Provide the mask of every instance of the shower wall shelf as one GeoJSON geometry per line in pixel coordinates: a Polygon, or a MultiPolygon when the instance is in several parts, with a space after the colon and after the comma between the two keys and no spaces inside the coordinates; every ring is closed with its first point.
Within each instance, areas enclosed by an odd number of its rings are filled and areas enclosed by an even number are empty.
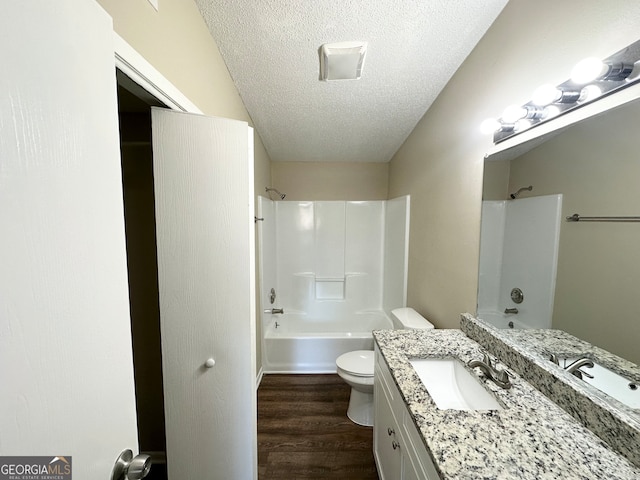
{"type": "Polygon", "coordinates": [[[640,216],[581,216],[577,213],[566,217],[566,222],[583,222],[581,221],[590,222],[640,222],[640,216]]]}

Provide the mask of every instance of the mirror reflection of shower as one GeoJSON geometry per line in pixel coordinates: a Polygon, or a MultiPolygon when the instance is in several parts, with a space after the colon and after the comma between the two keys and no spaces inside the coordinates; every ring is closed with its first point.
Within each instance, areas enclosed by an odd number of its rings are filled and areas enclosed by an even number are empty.
{"type": "MultiPolygon", "coordinates": [[[[266,187],[265,190],[268,193],[274,192],[278,195],[280,200],[284,200],[286,196],[286,194],[284,193],[282,193],[276,189],[271,187],[266,187]]],[[[271,200],[271,195],[269,195],[269,196],[271,200]]]]}
{"type": "Polygon", "coordinates": [[[510,194],[510,198],[512,199],[516,199],[523,191],[532,191],[533,187],[532,185],[531,185],[527,187],[523,187],[519,189],[514,193],[510,194]]]}
{"type": "Polygon", "coordinates": [[[478,317],[500,328],[533,328],[538,329],[551,328],[554,300],[562,208],[562,193],[518,199],[517,203],[510,199],[483,201],[479,262],[478,317]]]}

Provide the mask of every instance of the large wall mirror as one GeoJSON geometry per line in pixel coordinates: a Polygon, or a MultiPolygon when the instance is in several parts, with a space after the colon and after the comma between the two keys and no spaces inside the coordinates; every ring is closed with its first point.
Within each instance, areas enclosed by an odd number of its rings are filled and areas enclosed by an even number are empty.
{"type": "MultiPolygon", "coordinates": [[[[557,261],[554,265],[554,280],[535,280],[531,282],[553,287],[551,291],[550,327],[565,331],[640,365],[640,222],[568,222],[565,217],[575,214],[601,217],[640,216],[640,100],[635,100],[577,123],[516,158],[493,160],[488,156],[485,165],[483,201],[504,201],[505,205],[535,198],[561,194],[561,206],[558,221],[557,261]],[[514,201],[509,196],[530,185],[532,190],[521,190],[514,201]]],[[[500,285],[501,293],[493,308],[512,324],[523,316],[516,313],[503,313],[506,308],[515,308],[524,313],[530,310],[535,299],[517,280],[511,280],[512,284],[500,285]],[[509,298],[512,288],[522,288],[522,303],[513,304],[509,298]]],[[[511,248],[513,256],[527,259],[530,255],[525,239],[533,236],[541,213],[534,212],[531,217],[520,218],[519,239],[511,248]]],[[[480,290],[496,278],[483,278],[481,257],[480,290]]],[[[483,214],[483,230],[495,230],[494,226],[487,225],[483,214]]],[[[481,239],[481,249],[486,251],[488,241],[481,239]]],[[[529,270],[516,262],[514,269],[529,270]]],[[[503,272],[509,266],[499,265],[503,272]]],[[[524,270],[523,279],[529,274],[524,270]]]]}

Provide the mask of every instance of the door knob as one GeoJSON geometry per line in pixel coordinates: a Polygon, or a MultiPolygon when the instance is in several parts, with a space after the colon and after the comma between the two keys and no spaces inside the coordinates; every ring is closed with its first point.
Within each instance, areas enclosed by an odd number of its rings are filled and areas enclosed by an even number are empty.
{"type": "Polygon", "coordinates": [[[206,360],[205,365],[206,368],[212,368],[215,364],[215,360],[212,358],[210,358],[206,360]]]}
{"type": "Polygon", "coordinates": [[[151,459],[149,455],[144,454],[140,454],[134,457],[132,451],[129,449],[125,449],[120,455],[116,461],[111,474],[111,480],[138,480],[144,478],[149,473],[151,466],[151,459]]]}

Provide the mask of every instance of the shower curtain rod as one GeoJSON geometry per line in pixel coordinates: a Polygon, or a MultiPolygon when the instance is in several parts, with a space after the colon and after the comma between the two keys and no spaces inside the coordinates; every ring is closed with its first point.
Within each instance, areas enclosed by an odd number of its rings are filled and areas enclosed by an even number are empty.
{"type": "Polygon", "coordinates": [[[576,213],[566,217],[567,222],[591,221],[592,222],[640,222],[640,216],[581,216],[576,213]]]}

